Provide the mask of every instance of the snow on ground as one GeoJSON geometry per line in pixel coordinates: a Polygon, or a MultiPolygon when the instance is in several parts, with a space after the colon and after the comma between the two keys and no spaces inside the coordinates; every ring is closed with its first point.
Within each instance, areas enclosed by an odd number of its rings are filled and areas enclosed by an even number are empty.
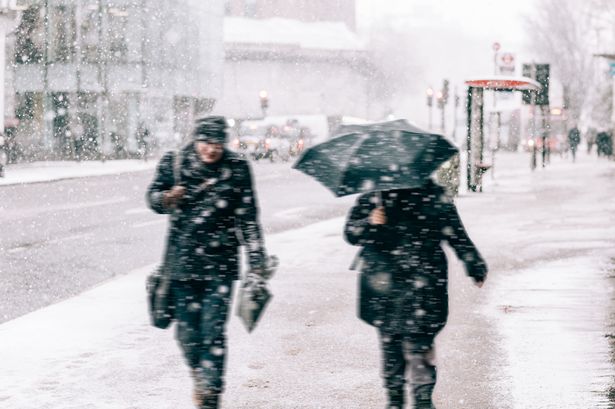
{"type": "MultiPolygon", "coordinates": [[[[489,263],[491,272],[484,289],[474,288],[457,261],[451,261],[451,315],[447,327],[438,338],[439,383],[435,393],[438,408],[503,409],[609,407],[607,393],[615,373],[609,359],[613,353],[608,337],[612,328],[613,288],[609,262],[615,243],[615,163],[581,156],[576,164],[555,157],[550,167],[529,172],[529,158],[523,154],[500,154],[495,181],[487,177],[484,194],[463,194],[458,201],[461,216],[471,236],[489,263]]],[[[347,270],[356,250],[342,242],[343,217],[266,237],[270,253],[280,256],[282,266],[270,283],[274,297],[259,328],[249,336],[235,316],[231,317],[227,386],[223,404],[225,408],[370,408],[385,406],[379,373],[379,354],[375,331],[355,318],[356,274],[347,270]]],[[[76,297],[0,325],[0,408],[190,408],[191,384],[171,331],[156,330],[147,324],[144,281],[151,265],[106,283],[76,297]]],[[[284,165],[258,167],[256,174],[284,173],[284,165]]]]}
{"type": "Polygon", "coordinates": [[[156,166],[157,161],[153,160],[147,162],[138,160],[112,160],[104,162],[98,161],[84,161],[80,162],[62,161],[36,162],[10,165],[6,167],[5,177],[0,178],[0,186],[5,185],[11,185],[27,183],[37,183],[65,179],[107,175],[138,171],[151,169],[156,166]]]}

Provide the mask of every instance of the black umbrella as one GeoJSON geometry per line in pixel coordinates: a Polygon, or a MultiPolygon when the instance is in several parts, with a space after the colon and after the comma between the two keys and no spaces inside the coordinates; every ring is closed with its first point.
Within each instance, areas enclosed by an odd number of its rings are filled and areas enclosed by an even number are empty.
{"type": "Polygon", "coordinates": [[[237,314],[241,319],[249,333],[252,332],[255,328],[265,309],[272,297],[270,292],[267,287],[267,281],[274,273],[278,264],[278,260],[276,256],[269,256],[264,271],[258,273],[252,272],[248,272],[241,285],[238,295],[239,299],[237,309],[237,314]]]}
{"type": "Polygon", "coordinates": [[[398,120],[374,124],[344,126],[340,128],[341,135],[307,149],[294,166],[294,168],[314,177],[328,188],[337,196],[373,191],[420,187],[431,174],[444,162],[457,152],[457,148],[441,135],[429,133],[418,128],[403,120],[398,120]]]}

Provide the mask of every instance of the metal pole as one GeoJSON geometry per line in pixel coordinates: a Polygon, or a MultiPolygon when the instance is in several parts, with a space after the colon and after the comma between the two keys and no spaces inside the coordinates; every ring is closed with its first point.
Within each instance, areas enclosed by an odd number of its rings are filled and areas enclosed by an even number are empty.
{"type": "Polygon", "coordinates": [[[5,125],[4,120],[4,104],[5,90],[4,86],[5,80],[5,68],[6,64],[5,61],[6,39],[6,28],[5,21],[0,22],[0,134],[4,134],[5,125]]]}
{"type": "Polygon", "coordinates": [[[49,0],[45,0],[43,5],[44,11],[44,16],[43,20],[44,28],[43,62],[42,60],[43,68],[43,130],[45,142],[53,151],[56,147],[53,138],[52,119],[51,110],[52,110],[49,92],[49,77],[48,73],[49,69],[49,39],[50,35],[49,12],[49,0]]]}
{"type": "Polygon", "coordinates": [[[433,107],[431,104],[429,107],[429,130],[432,130],[433,128],[433,107]]]}
{"type": "MultiPolygon", "coordinates": [[[[76,118],[74,118],[79,124],[78,129],[85,131],[79,114],[81,95],[81,62],[82,64],[81,55],[81,24],[82,20],[81,7],[81,0],[77,0],[75,7],[75,18],[76,24],[75,29],[76,33],[75,37],[76,67],[76,118]]],[[[74,133],[75,127],[73,126],[71,130],[71,154],[76,160],[77,156],[76,153],[75,138],[77,137],[81,138],[81,152],[79,154],[83,153],[85,146],[89,146],[83,139],[85,135],[75,135],[74,133]]],[[[73,119],[71,118],[71,124],[73,119]]]]}
{"type": "Polygon", "coordinates": [[[468,87],[467,96],[467,102],[466,106],[467,114],[466,124],[467,122],[466,145],[466,155],[467,159],[466,168],[466,173],[467,187],[468,191],[472,191],[472,182],[471,178],[472,170],[472,160],[471,156],[472,152],[471,148],[472,144],[472,111],[473,99],[474,87],[468,87]]]}
{"type": "MultiPolygon", "coordinates": [[[[531,165],[531,170],[535,170],[537,166],[537,154],[536,123],[536,107],[535,103],[536,97],[536,91],[532,90],[530,94],[531,98],[531,102],[532,122],[531,124],[533,145],[532,150],[531,165]]],[[[534,79],[536,78],[536,64],[532,62],[531,67],[531,78],[534,79]]]]}
{"type": "Polygon", "coordinates": [[[441,110],[441,126],[442,134],[444,134],[446,133],[445,128],[445,106],[443,102],[440,108],[441,110]]]}
{"type": "Polygon", "coordinates": [[[104,149],[104,145],[106,137],[106,112],[108,104],[107,62],[107,51],[106,46],[108,41],[105,28],[103,26],[106,20],[106,9],[102,3],[104,0],[98,0],[98,32],[99,36],[98,41],[97,57],[98,69],[98,79],[102,89],[102,93],[98,107],[99,127],[101,138],[101,146],[103,161],[105,158],[104,149]]]}
{"type": "Polygon", "coordinates": [[[542,168],[546,167],[546,158],[549,147],[548,148],[547,127],[547,116],[546,112],[548,112],[548,106],[543,105],[541,108],[542,132],[541,130],[542,150],[542,168]]]}
{"type": "Polygon", "coordinates": [[[452,137],[455,142],[456,142],[457,138],[456,137],[456,133],[458,118],[458,113],[459,101],[459,97],[457,91],[457,87],[455,87],[454,94],[454,102],[453,106],[454,106],[453,130],[452,137]]]}

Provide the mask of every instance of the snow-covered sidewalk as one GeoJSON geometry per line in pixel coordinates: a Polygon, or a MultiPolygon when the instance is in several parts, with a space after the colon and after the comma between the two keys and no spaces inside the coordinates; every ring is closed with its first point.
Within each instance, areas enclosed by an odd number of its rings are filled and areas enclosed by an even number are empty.
{"type": "MultiPolygon", "coordinates": [[[[438,338],[439,381],[436,396],[437,408],[502,409],[608,407],[606,392],[615,373],[608,357],[612,352],[608,337],[613,309],[613,284],[608,272],[615,242],[615,163],[582,156],[576,164],[554,157],[551,167],[530,172],[521,153],[499,156],[497,179],[487,182],[483,194],[463,194],[458,202],[463,221],[491,268],[486,285],[478,290],[464,274],[460,263],[453,258],[450,271],[451,315],[447,327],[438,338]]],[[[385,406],[379,373],[379,353],[375,331],[356,318],[356,273],[347,270],[356,249],[344,243],[341,233],[344,220],[340,218],[266,237],[270,253],[280,256],[280,269],[271,282],[273,300],[257,330],[249,336],[233,313],[229,328],[229,356],[223,408],[376,408],[385,406]]],[[[0,408],[70,408],[191,408],[191,383],[171,331],[156,330],[148,325],[144,284],[150,265],[101,285],[78,296],[0,325],[0,408]]]]}
{"type": "Polygon", "coordinates": [[[109,160],[104,162],[100,161],[83,161],[79,162],[69,161],[53,161],[24,163],[8,165],[5,171],[5,176],[0,179],[0,186],[5,185],[13,185],[18,184],[47,182],[56,180],[71,179],[85,177],[109,175],[146,170],[151,169],[156,166],[157,160],[150,160],[146,162],[141,160],[109,160]]]}

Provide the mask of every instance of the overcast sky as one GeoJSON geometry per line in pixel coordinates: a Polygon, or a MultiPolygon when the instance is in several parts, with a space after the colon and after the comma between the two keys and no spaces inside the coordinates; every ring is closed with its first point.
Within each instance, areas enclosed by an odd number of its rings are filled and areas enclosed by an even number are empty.
{"type": "Polygon", "coordinates": [[[415,96],[414,101],[408,102],[409,106],[397,108],[414,112],[424,109],[424,97],[423,93],[427,86],[439,87],[443,78],[447,78],[462,91],[464,79],[494,73],[492,44],[497,41],[501,44],[501,51],[515,52],[517,64],[531,60],[528,48],[528,39],[525,33],[524,16],[532,13],[533,7],[537,0],[496,1],[492,0],[357,0],[357,22],[360,33],[365,34],[383,24],[390,24],[411,32],[416,41],[412,53],[417,69],[417,77],[413,84],[414,89],[408,91],[415,96]]]}

